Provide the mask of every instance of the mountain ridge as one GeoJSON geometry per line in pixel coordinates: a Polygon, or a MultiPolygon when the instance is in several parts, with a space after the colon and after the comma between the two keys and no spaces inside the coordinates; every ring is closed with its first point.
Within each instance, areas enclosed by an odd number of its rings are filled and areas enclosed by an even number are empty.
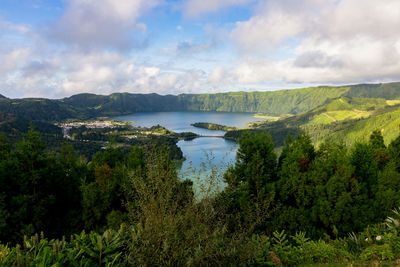
{"type": "Polygon", "coordinates": [[[361,97],[366,98],[400,99],[400,82],[393,83],[371,84],[362,84],[339,86],[323,86],[263,92],[259,91],[251,92],[233,92],[210,94],[189,94],[171,95],[147,94],[115,93],[108,95],[99,95],[88,93],[83,93],[60,99],[32,98],[13,99],[5,98],[0,98],[0,112],[9,113],[17,117],[36,120],[55,121],[70,119],[85,119],[104,116],[115,116],[129,114],[137,112],[156,111],[210,111],[243,112],[261,113],[271,115],[291,114],[296,115],[313,109],[324,104],[329,100],[345,96],[353,98],[361,97]]]}

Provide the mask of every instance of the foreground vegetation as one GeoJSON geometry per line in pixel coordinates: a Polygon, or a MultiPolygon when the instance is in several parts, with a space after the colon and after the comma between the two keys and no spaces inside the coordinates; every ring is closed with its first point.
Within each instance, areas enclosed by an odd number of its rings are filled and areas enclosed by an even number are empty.
{"type": "MultiPolygon", "coordinates": [[[[244,238],[235,241],[224,239],[221,235],[219,242],[215,237],[202,243],[196,241],[197,251],[184,251],[177,246],[182,245],[182,240],[173,240],[180,242],[172,246],[180,251],[166,251],[165,247],[159,246],[153,249],[142,244],[149,237],[139,229],[123,225],[117,230],[107,230],[101,234],[93,232],[88,234],[84,232],[70,236],[70,240],[48,239],[43,236],[36,235],[24,239],[23,244],[12,247],[0,245],[0,266],[120,266],[143,265],[229,265],[284,266],[393,266],[399,265],[400,245],[399,224],[400,214],[396,211],[397,219],[388,218],[385,224],[383,223],[358,234],[351,233],[348,237],[334,240],[310,240],[302,231],[290,237],[284,232],[276,232],[270,237],[262,235],[254,235],[250,238],[244,238]],[[163,254],[146,254],[152,252],[160,252],[163,254]],[[221,243],[222,239],[229,244],[221,243]],[[210,249],[207,245],[213,245],[210,249]]],[[[187,242],[193,240],[183,240],[187,242]]]]}
{"type": "Polygon", "coordinates": [[[215,191],[214,180],[210,180],[209,186],[203,188],[201,199],[193,194],[192,181],[179,179],[166,147],[144,149],[133,145],[128,154],[124,154],[120,147],[110,144],[108,148],[97,153],[90,162],[86,162],[76,154],[70,146],[65,146],[58,152],[48,152],[36,132],[30,131],[16,147],[12,147],[3,137],[0,143],[0,264],[6,266],[57,265],[90,266],[172,265],[285,265],[332,264],[345,266],[349,263],[362,266],[375,263],[394,264],[400,259],[400,213],[392,210],[400,205],[400,136],[386,147],[380,131],[374,131],[368,141],[350,147],[327,140],[317,150],[306,133],[299,134],[292,140],[289,136],[279,158],[274,152],[274,144],[269,134],[242,134],[236,162],[223,176],[227,186],[222,192],[215,191]]]}

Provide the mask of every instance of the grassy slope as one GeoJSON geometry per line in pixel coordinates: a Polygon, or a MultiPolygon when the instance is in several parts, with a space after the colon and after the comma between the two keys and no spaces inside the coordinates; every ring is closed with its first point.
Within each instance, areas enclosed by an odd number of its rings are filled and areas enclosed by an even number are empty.
{"type": "MultiPolygon", "coordinates": [[[[359,98],[341,97],[330,101],[312,110],[290,117],[276,121],[272,121],[258,124],[253,131],[269,131],[278,146],[282,146],[288,132],[294,136],[300,129],[308,132],[314,142],[318,144],[329,137],[335,140],[342,140],[349,144],[359,141],[365,141],[370,135],[373,130],[380,129],[387,143],[399,135],[400,115],[400,106],[398,100],[392,100],[365,98],[359,98]]],[[[241,130],[228,132],[226,136],[234,139],[240,136],[241,130]]]]}
{"type": "MultiPolygon", "coordinates": [[[[400,108],[396,109],[396,110],[381,114],[369,117],[369,118],[360,120],[356,120],[346,123],[342,124],[342,127],[337,127],[336,131],[329,132],[328,135],[335,140],[344,140],[346,144],[351,144],[357,141],[366,141],[374,130],[381,130],[383,136],[386,144],[387,144],[399,135],[400,125],[400,108]]],[[[323,141],[319,138],[315,138],[317,142],[323,141]]],[[[335,129],[333,126],[332,129],[335,129]]]]}
{"type": "Polygon", "coordinates": [[[315,113],[314,117],[310,120],[309,124],[328,124],[334,122],[352,119],[366,118],[374,114],[376,110],[380,110],[389,105],[396,103],[395,101],[388,101],[384,99],[360,98],[356,98],[342,97],[331,101],[326,104],[321,106],[310,112],[315,113]]]}
{"type": "Polygon", "coordinates": [[[381,130],[386,143],[388,143],[399,135],[400,115],[400,107],[397,101],[387,101],[383,99],[370,99],[366,98],[346,99],[340,99],[333,101],[327,105],[325,110],[321,107],[319,110],[323,112],[316,116],[310,121],[299,126],[308,132],[316,143],[319,143],[326,138],[329,137],[335,140],[344,140],[345,143],[352,144],[357,141],[366,141],[369,137],[372,131],[377,130],[381,130]],[[316,123],[321,116],[327,118],[325,122],[316,123]],[[338,101],[345,102],[341,107],[335,105],[338,101]],[[319,127],[315,124],[326,124],[319,127]],[[331,116],[328,119],[326,115],[331,116]],[[331,121],[332,117],[335,121],[331,121]]]}

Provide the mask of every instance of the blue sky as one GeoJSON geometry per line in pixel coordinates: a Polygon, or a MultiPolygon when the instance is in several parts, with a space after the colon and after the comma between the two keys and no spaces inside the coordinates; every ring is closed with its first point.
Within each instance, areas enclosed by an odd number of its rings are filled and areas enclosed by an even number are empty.
{"type": "Polygon", "coordinates": [[[334,85],[354,83],[400,81],[400,1],[394,0],[184,0],[0,0],[0,93],[9,97],[40,97],[59,98],[85,92],[104,94],[119,92],[170,94],[191,93],[210,93],[243,90],[247,91],[295,88],[325,84],[334,85]]]}

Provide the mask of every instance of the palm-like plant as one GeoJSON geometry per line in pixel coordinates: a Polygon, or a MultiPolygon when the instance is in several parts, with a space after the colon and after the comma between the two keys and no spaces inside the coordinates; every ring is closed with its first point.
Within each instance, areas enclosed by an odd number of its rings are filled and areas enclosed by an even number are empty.
{"type": "Polygon", "coordinates": [[[387,217],[385,221],[385,223],[388,228],[388,229],[396,231],[400,230],[400,208],[392,210],[393,214],[393,216],[391,217],[387,217]]]}

